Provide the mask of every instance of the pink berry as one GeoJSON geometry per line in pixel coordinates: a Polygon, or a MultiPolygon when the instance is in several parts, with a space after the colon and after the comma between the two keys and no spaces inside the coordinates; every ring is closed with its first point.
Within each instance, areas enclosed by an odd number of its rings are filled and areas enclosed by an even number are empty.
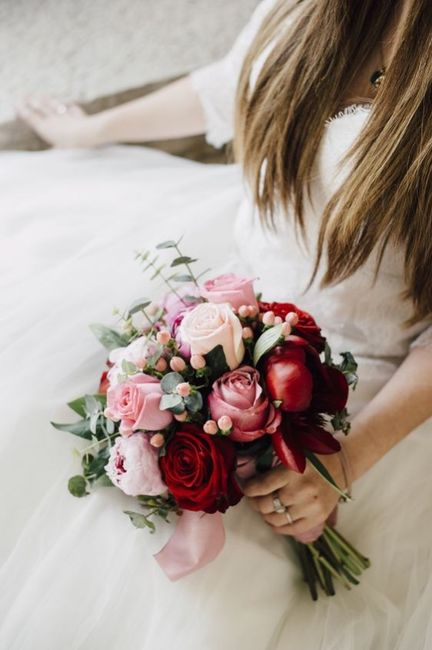
{"type": "Polygon", "coordinates": [[[283,323],[281,331],[283,336],[286,337],[288,337],[291,333],[291,326],[288,322],[284,322],[286,323],[283,323]]]}
{"type": "Polygon", "coordinates": [[[192,355],[191,359],[190,360],[190,365],[191,365],[193,369],[198,370],[204,368],[206,365],[206,361],[204,357],[200,355],[192,355]]]}
{"type": "Polygon", "coordinates": [[[275,321],[275,317],[274,312],[270,311],[268,311],[263,314],[262,321],[266,326],[273,326],[275,321]]]}
{"type": "Polygon", "coordinates": [[[171,336],[169,332],[165,330],[161,331],[159,331],[156,336],[157,342],[162,345],[167,345],[171,338],[171,336]]]}
{"type": "Polygon", "coordinates": [[[248,307],[249,311],[249,316],[253,318],[254,317],[257,315],[259,310],[257,306],[252,305],[248,307]]]}
{"type": "Polygon", "coordinates": [[[175,356],[171,358],[170,363],[170,368],[175,372],[181,372],[186,368],[186,364],[184,360],[180,357],[179,356],[175,356]]]}
{"type": "Polygon", "coordinates": [[[238,313],[241,318],[247,318],[249,315],[249,307],[245,305],[241,305],[238,310],[238,313]]]}
{"type": "Polygon", "coordinates": [[[167,369],[168,365],[166,360],[165,359],[161,357],[156,363],[155,365],[155,369],[159,372],[163,372],[167,369]]]}
{"type": "Polygon", "coordinates": [[[252,339],[253,337],[253,332],[251,328],[249,327],[244,327],[242,331],[242,337],[245,339],[252,339]]]}
{"type": "Polygon", "coordinates": [[[225,415],[226,416],[222,416],[219,418],[217,423],[221,431],[225,432],[230,430],[231,429],[233,425],[232,421],[230,417],[225,415]]]}
{"type": "Polygon", "coordinates": [[[276,316],[274,320],[274,324],[277,325],[282,324],[282,322],[283,322],[281,317],[280,316],[276,316]]]}
{"type": "Polygon", "coordinates": [[[165,441],[164,437],[161,433],[157,433],[152,436],[150,440],[150,444],[155,447],[158,448],[162,447],[165,441]]]}
{"type": "Polygon", "coordinates": [[[187,382],[183,382],[179,384],[178,383],[176,390],[177,394],[184,398],[189,396],[191,391],[191,387],[189,383],[187,382]]]}
{"type": "Polygon", "coordinates": [[[174,416],[175,420],[179,422],[183,422],[187,420],[188,415],[186,411],[182,412],[184,413],[176,414],[174,414],[174,416]]]}
{"type": "Polygon", "coordinates": [[[218,427],[217,423],[213,420],[209,420],[204,423],[203,428],[204,432],[208,434],[213,435],[217,433],[218,431],[218,427]]]}
{"type": "Polygon", "coordinates": [[[295,327],[298,323],[299,319],[298,315],[294,312],[290,312],[286,315],[285,320],[285,321],[289,323],[292,327],[295,327]]]}

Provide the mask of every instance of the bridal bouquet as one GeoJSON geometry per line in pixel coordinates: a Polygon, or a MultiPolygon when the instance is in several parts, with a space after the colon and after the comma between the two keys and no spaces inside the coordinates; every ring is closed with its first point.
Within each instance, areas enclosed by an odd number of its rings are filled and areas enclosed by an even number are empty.
{"type": "MultiPolygon", "coordinates": [[[[355,360],[349,352],[342,353],[340,364],[333,360],[329,346],[312,316],[292,304],[262,302],[255,294],[252,280],[228,273],[203,282],[191,270],[196,260],[182,254],[179,242],[167,241],[156,247],[176,253],[167,272],[149,252],[137,254],[145,269],[168,285],[168,292],[158,303],[141,298],[120,316],[121,326],[118,331],[97,324],[90,327],[109,351],[107,365],[96,395],[86,395],[68,404],[82,419],[72,424],[53,423],[55,427],[86,439],[91,443],[81,451],[82,474],[70,478],[68,486],[73,496],[84,497],[92,486],[114,486],[137,500],[138,511],[125,511],[135,526],[155,531],[155,517],[168,521],[171,513],[178,517],[174,535],[155,557],[173,581],[209,562],[220,552],[224,542],[222,513],[242,500],[241,480],[283,463],[293,471],[303,472],[308,461],[345,501],[350,497],[335,482],[316,454],[333,454],[341,448],[333,432],[349,430],[346,406],[349,388],[357,383],[355,360]]],[[[329,596],[334,594],[333,578],[347,586],[358,583],[357,577],[369,562],[328,524],[319,539],[306,545],[287,537],[295,545],[312,597],[316,600],[318,584],[329,596]]]]}

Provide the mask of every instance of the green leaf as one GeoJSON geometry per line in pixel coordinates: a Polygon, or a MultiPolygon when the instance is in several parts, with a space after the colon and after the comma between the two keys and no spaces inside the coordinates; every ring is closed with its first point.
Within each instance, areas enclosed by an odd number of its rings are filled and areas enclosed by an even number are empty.
{"type": "Polygon", "coordinates": [[[187,409],[193,413],[197,412],[201,410],[203,406],[203,401],[201,393],[197,391],[184,398],[184,402],[187,409]]]}
{"type": "Polygon", "coordinates": [[[279,408],[283,402],[283,400],[273,400],[272,403],[275,408],[279,408]]]}
{"type": "Polygon", "coordinates": [[[177,244],[175,241],[171,240],[168,240],[161,243],[156,246],[156,249],[160,250],[162,249],[175,248],[177,244]]]}
{"type": "Polygon", "coordinates": [[[194,296],[190,295],[186,295],[185,297],[184,295],[184,300],[186,301],[194,304],[203,302],[203,301],[202,297],[194,296]]]}
{"type": "Polygon", "coordinates": [[[84,396],[67,403],[68,407],[84,419],[86,416],[85,400],[85,396],[84,396]]]}
{"type": "Polygon", "coordinates": [[[351,352],[348,351],[340,353],[340,355],[343,359],[341,363],[337,366],[345,376],[346,379],[349,386],[351,386],[354,391],[356,387],[358,382],[358,377],[357,373],[358,365],[354,357],[351,352]]]}
{"type": "Polygon", "coordinates": [[[331,348],[330,347],[327,341],[325,343],[325,348],[324,352],[325,356],[324,363],[329,366],[331,366],[333,365],[331,348]]]}
{"type": "Polygon", "coordinates": [[[107,474],[104,473],[92,482],[92,486],[99,487],[114,487],[113,483],[112,482],[107,475],[107,474]]]}
{"type": "Polygon", "coordinates": [[[135,527],[140,529],[148,527],[153,533],[155,530],[155,524],[148,519],[144,514],[131,511],[122,511],[129,516],[131,522],[135,527]]]}
{"type": "Polygon", "coordinates": [[[122,372],[126,375],[133,375],[138,373],[139,371],[136,365],[131,362],[126,360],[127,359],[123,359],[122,362],[121,366],[122,372]]]}
{"type": "Polygon", "coordinates": [[[85,496],[89,494],[87,491],[87,483],[84,477],[80,475],[77,475],[70,478],[68,482],[68,489],[71,494],[76,497],[80,498],[85,496]]]}
{"type": "Polygon", "coordinates": [[[278,344],[283,339],[282,334],[282,330],[283,324],[279,324],[274,326],[263,332],[256,342],[254,350],[253,358],[253,362],[255,366],[256,366],[264,354],[268,352],[278,344]]]}
{"type": "Polygon", "coordinates": [[[142,298],[133,302],[132,304],[128,310],[128,316],[132,316],[134,314],[144,310],[147,307],[151,304],[151,301],[146,298],[142,298]]]}
{"type": "Polygon", "coordinates": [[[174,275],[171,279],[179,283],[186,283],[193,282],[194,278],[190,275],[188,274],[184,274],[182,275],[174,275]]]}
{"type": "Polygon", "coordinates": [[[170,267],[175,267],[184,264],[191,264],[197,261],[198,260],[187,256],[182,256],[175,258],[171,263],[170,267]]]}
{"type": "Polygon", "coordinates": [[[97,456],[87,465],[86,469],[85,474],[87,478],[92,477],[93,479],[97,479],[105,473],[105,467],[108,461],[109,453],[109,449],[110,448],[106,447],[101,450],[97,456]]]}
{"type": "Polygon", "coordinates": [[[181,413],[185,410],[184,405],[183,399],[181,396],[174,394],[164,394],[160,401],[159,410],[170,410],[177,414],[181,413]]]}
{"type": "Polygon", "coordinates": [[[161,388],[164,393],[173,393],[177,387],[180,383],[184,382],[184,378],[180,373],[174,372],[170,372],[163,377],[161,381],[161,388]]]}
{"type": "Polygon", "coordinates": [[[226,361],[226,359],[222,345],[218,345],[209,352],[204,357],[206,361],[206,365],[211,371],[211,375],[212,379],[217,379],[226,372],[228,372],[230,369],[226,361]]]}
{"type": "Polygon", "coordinates": [[[325,466],[321,462],[316,455],[308,450],[303,450],[306,457],[310,462],[314,468],[329,485],[346,501],[351,500],[349,496],[338,486],[333,478],[325,466]]]}
{"type": "Polygon", "coordinates": [[[92,434],[90,430],[90,423],[89,419],[85,419],[74,423],[62,424],[51,422],[53,427],[59,430],[68,432],[88,440],[92,440],[92,434]]]}
{"type": "Polygon", "coordinates": [[[128,339],[124,337],[117,332],[101,324],[95,323],[90,325],[90,328],[93,333],[100,342],[106,349],[111,350],[121,347],[124,347],[128,345],[128,339]]]}

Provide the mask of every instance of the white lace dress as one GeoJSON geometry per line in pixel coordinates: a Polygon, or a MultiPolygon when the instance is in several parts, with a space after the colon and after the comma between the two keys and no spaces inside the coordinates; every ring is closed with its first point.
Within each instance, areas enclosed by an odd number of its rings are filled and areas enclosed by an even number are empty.
{"type": "MultiPolygon", "coordinates": [[[[0,155],[0,291],[1,313],[0,386],[2,423],[0,442],[0,650],[283,650],[294,647],[304,650],[424,650],[432,647],[432,631],[429,620],[432,591],[432,482],[429,475],[432,452],[431,422],[412,433],[354,486],[354,502],[341,508],[340,528],[373,562],[358,588],[312,604],[285,539],[274,535],[245,501],[225,514],[226,546],[218,558],[203,570],[171,584],[151,555],[171,530],[161,526],[155,537],[131,527],[122,510],[131,505],[127,498],[104,489],[82,500],[72,498],[66,490],[66,479],[79,470],[72,437],[50,429],[49,420],[63,421],[69,415],[64,403],[72,397],[92,391],[105,357],[87,329],[88,322],[110,321],[111,306],[126,306],[131,299],[154,291],[133,261],[133,251],[185,232],[185,248],[215,270],[228,264],[257,276],[265,297],[294,300],[318,318],[336,351],[351,350],[359,357],[361,381],[349,407],[355,412],[383,387],[413,344],[430,346],[432,338],[425,322],[408,330],[401,327],[411,308],[399,298],[404,283],[400,253],[389,249],[376,284],[372,284],[372,261],[350,279],[330,289],[301,293],[312,268],[314,237],[322,208],[348,170],[336,165],[370,116],[368,109],[356,106],[327,122],[317,161],[312,203],[308,207],[309,252],[296,239],[289,218],[282,214],[277,237],[261,230],[237,166],[203,166],[143,148],[109,147],[94,151],[52,151],[41,153],[4,153],[0,155]]],[[[273,0],[264,0],[226,59],[194,73],[193,80],[207,114],[209,141],[219,145],[232,137],[233,98],[239,69],[247,46],[273,0]]]]}

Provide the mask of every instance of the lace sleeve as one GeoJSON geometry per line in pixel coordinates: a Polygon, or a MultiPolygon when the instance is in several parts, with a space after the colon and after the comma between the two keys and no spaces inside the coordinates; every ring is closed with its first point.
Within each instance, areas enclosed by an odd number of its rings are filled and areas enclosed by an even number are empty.
{"type": "Polygon", "coordinates": [[[272,9],[277,0],[262,0],[254,12],[250,20],[237,38],[233,46],[226,56],[211,64],[198,69],[190,74],[192,84],[199,97],[203,107],[206,121],[206,139],[208,143],[218,148],[233,138],[234,126],[234,107],[237,84],[244,58],[267,13],[272,9]]]}
{"type": "Polygon", "coordinates": [[[425,329],[422,333],[413,340],[410,346],[410,349],[421,347],[427,347],[432,346],[432,325],[425,329]]]}

